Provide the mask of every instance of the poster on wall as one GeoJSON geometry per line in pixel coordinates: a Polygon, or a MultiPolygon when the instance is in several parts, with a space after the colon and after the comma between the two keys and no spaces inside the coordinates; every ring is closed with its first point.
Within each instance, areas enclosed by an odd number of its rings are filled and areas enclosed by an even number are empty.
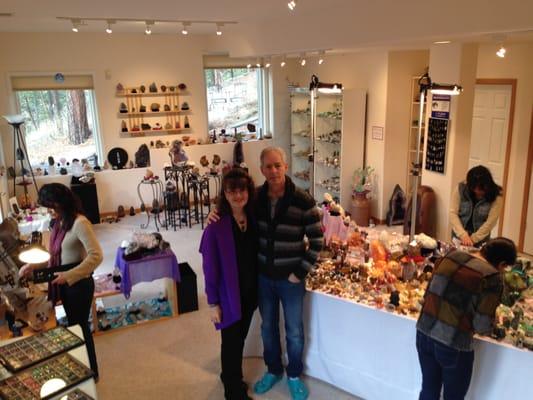
{"type": "Polygon", "coordinates": [[[444,174],[445,172],[445,165],[447,142],[447,135],[450,121],[446,119],[429,118],[428,135],[426,152],[425,169],[427,170],[444,174]]]}
{"type": "Polygon", "coordinates": [[[431,111],[431,118],[449,119],[451,95],[443,95],[435,94],[432,96],[431,111]]]}

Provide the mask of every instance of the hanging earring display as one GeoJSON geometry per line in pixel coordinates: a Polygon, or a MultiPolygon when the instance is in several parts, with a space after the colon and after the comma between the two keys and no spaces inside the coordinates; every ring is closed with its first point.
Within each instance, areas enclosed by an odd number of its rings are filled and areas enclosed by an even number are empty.
{"type": "Polygon", "coordinates": [[[427,170],[444,174],[445,172],[445,164],[447,141],[448,125],[449,127],[449,120],[445,119],[430,118],[428,128],[428,139],[426,151],[426,156],[425,169],[427,170]]]}

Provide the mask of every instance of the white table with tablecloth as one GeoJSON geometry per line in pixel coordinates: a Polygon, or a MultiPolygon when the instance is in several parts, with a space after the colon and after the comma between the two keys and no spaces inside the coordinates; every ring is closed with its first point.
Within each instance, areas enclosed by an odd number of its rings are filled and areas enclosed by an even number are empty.
{"type": "MultiPolygon", "coordinates": [[[[415,343],[416,332],[414,319],[363,305],[352,301],[317,292],[307,292],[304,307],[304,320],[306,335],[306,345],[304,357],[305,374],[329,383],[336,387],[367,400],[417,400],[421,384],[421,375],[415,343]]],[[[483,338],[475,340],[475,361],[473,378],[467,398],[472,400],[533,399],[533,352],[483,338]]],[[[257,311],[253,319],[245,349],[245,356],[262,356],[262,345],[260,335],[260,318],[257,311]]]]}

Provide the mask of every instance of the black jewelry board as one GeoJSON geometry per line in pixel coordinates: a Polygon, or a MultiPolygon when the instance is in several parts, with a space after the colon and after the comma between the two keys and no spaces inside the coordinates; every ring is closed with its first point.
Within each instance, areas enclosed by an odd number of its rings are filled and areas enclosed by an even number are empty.
{"type": "Polygon", "coordinates": [[[447,143],[449,123],[450,121],[446,119],[429,118],[428,131],[428,137],[426,151],[425,169],[427,170],[444,174],[445,172],[445,166],[447,143]]]}

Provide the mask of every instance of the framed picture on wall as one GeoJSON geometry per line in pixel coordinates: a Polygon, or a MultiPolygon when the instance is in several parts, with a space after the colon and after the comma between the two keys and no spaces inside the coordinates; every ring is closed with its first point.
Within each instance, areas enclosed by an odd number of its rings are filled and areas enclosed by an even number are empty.
{"type": "Polygon", "coordinates": [[[20,213],[20,209],[17,198],[16,197],[12,197],[10,198],[9,199],[9,211],[16,215],[17,215],[20,213]]]}

